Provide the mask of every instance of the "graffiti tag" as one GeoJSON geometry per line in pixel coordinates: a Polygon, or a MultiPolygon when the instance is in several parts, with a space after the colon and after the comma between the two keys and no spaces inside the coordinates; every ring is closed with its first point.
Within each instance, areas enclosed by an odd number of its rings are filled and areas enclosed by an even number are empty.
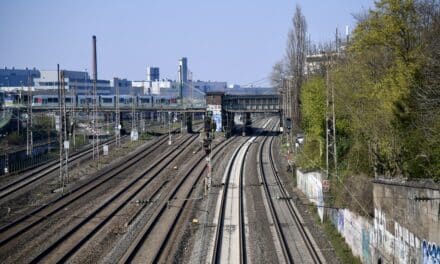
{"type": "Polygon", "coordinates": [[[423,263],[426,264],[440,264],[440,246],[433,243],[431,244],[424,240],[423,239],[422,247],[422,251],[423,263]]]}

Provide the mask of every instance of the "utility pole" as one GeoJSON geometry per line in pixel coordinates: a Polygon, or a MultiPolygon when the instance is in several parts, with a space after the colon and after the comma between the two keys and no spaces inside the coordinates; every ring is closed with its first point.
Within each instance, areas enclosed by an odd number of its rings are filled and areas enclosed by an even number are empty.
{"type": "Polygon", "coordinates": [[[290,135],[292,127],[292,121],[293,123],[292,116],[292,87],[290,77],[286,80],[286,88],[287,86],[286,96],[286,136],[288,148],[288,153],[290,153],[291,144],[290,135]]]}
{"type": "MultiPolygon", "coordinates": [[[[85,96],[86,112],[87,120],[91,125],[91,118],[92,120],[90,113],[90,105],[89,98],[91,97],[91,93],[89,83],[87,79],[87,69],[85,69],[84,76],[84,81],[86,88],[85,96]]],[[[89,137],[88,135],[87,141],[89,141],[89,137]]]]}
{"type": "Polygon", "coordinates": [[[168,112],[168,132],[169,136],[168,145],[172,145],[171,129],[171,112],[168,112]]]}
{"type": "Polygon", "coordinates": [[[180,82],[180,87],[179,96],[181,101],[181,105],[183,105],[183,68],[180,64],[179,66],[180,82]]]}
{"type": "Polygon", "coordinates": [[[131,138],[132,141],[137,141],[138,139],[137,121],[135,107],[135,94],[134,89],[132,86],[130,94],[131,96],[130,101],[131,99],[131,104],[132,110],[131,108],[132,119],[131,138]]]}
{"type": "Polygon", "coordinates": [[[5,175],[9,174],[9,152],[8,154],[9,147],[8,138],[8,134],[6,131],[5,136],[6,142],[5,159],[5,164],[4,171],[5,175]]]}
{"type": "Polygon", "coordinates": [[[63,149],[65,157],[65,165],[64,178],[67,184],[68,180],[69,182],[68,163],[68,153],[70,146],[69,141],[67,135],[67,115],[65,89],[64,75],[64,71],[61,71],[61,94],[62,114],[62,118],[61,120],[63,121],[61,125],[62,126],[62,130],[64,130],[64,134],[63,149]]]}
{"type": "Polygon", "coordinates": [[[97,166],[99,169],[99,140],[97,120],[98,118],[97,114],[98,114],[97,90],[97,59],[96,40],[96,36],[94,35],[92,39],[94,40],[92,41],[93,47],[93,118],[92,122],[93,138],[93,159],[97,159],[97,166]]]}
{"type": "Polygon", "coordinates": [[[207,111],[205,115],[204,124],[204,130],[202,136],[203,143],[203,147],[205,151],[207,164],[207,175],[205,179],[205,186],[204,191],[206,197],[208,194],[208,192],[211,187],[212,171],[211,157],[212,147],[212,138],[213,140],[214,131],[212,123],[212,113],[211,111],[207,111]]]}
{"type": "MultiPolygon", "coordinates": [[[[337,173],[337,157],[336,134],[336,123],[335,110],[334,91],[334,87],[330,77],[330,73],[331,67],[333,63],[333,55],[331,50],[327,52],[326,65],[327,63],[326,70],[326,120],[325,118],[326,126],[326,176],[329,180],[332,172],[336,177],[337,173]]],[[[336,55],[337,53],[337,30],[336,32],[336,55]]]]}
{"type": "Polygon", "coordinates": [[[282,80],[282,115],[283,133],[283,138],[285,134],[286,135],[287,126],[286,122],[287,116],[287,93],[286,80],[284,77],[282,80]]]}
{"type": "Polygon", "coordinates": [[[53,119],[52,117],[53,113],[50,113],[49,116],[51,117],[50,120],[50,125],[48,127],[48,132],[47,130],[48,138],[48,154],[50,154],[51,150],[51,129],[53,126],[53,119]]]}
{"type": "Polygon", "coordinates": [[[27,156],[32,155],[33,151],[33,144],[32,119],[32,114],[33,116],[32,109],[32,97],[31,78],[29,73],[28,78],[28,91],[27,110],[27,127],[26,125],[27,131],[27,149],[26,147],[27,152],[27,156]]]}
{"type": "Polygon", "coordinates": [[[60,84],[61,80],[59,64],[57,64],[57,72],[58,80],[57,84],[58,88],[58,99],[59,113],[58,117],[59,141],[59,157],[60,177],[60,182],[62,193],[64,192],[64,183],[63,162],[63,143],[62,122],[62,99],[61,86],[60,84]]]}
{"type": "Polygon", "coordinates": [[[71,140],[73,140],[73,148],[77,147],[76,146],[75,129],[75,123],[76,115],[75,111],[76,111],[75,107],[76,103],[76,90],[78,85],[76,80],[75,84],[77,85],[73,86],[73,87],[71,91],[72,98],[71,102],[70,121],[70,127],[69,132],[71,140]]]}
{"type": "Polygon", "coordinates": [[[185,118],[185,114],[184,112],[180,112],[179,114],[178,112],[178,116],[180,116],[180,132],[182,136],[184,130],[184,126],[183,119],[185,118]]]}
{"type": "Polygon", "coordinates": [[[119,147],[120,147],[120,135],[121,123],[120,118],[119,97],[119,86],[116,86],[116,97],[115,108],[116,106],[115,113],[115,128],[116,146],[119,147]]]}

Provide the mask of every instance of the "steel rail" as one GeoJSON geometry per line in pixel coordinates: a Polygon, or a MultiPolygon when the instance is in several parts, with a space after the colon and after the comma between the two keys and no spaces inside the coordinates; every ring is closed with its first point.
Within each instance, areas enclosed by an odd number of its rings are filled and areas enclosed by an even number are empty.
{"type": "MultiPolygon", "coordinates": [[[[226,172],[226,176],[223,180],[223,186],[218,219],[218,223],[216,227],[213,251],[211,258],[211,263],[219,263],[221,252],[221,248],[222,236],[224,225],[224,218],[226,202],[227,193],[229,182],[230,177],[234,163],[240,151],[249,140],[246,140],[236,149],[227,165],[226,172]]],[[[240,263],[247,263],[246,246],[246,242],[244,220],[243,193],[242,184],[245,161],[247,154],[249,148],[247,148],[245,154],[244,152],[243,161],[240,166],[239,201],[239,220],[240,230],[239,234],[240,240],[240,263]]]]}
{"type": "MultiPolygon", "coordinates": [[[[283,199],[291,215],[300,234],[304,241],[309,252],[315,263],[326,263],[324,258],[310,234],[306,229],[302,222],[298,213],[294,208],[291,201],[288,199],[283,199]]],[[[273,156],[273,145],[274,137],[271,137],[269,141],[269,150],[270,148],[269,154],[270,166],[273,174],[276,180],[277,185],[283,197],[288,197],[288,194],[281,180],[277,170],[275,168],[275,164],[273,156]]]]}
{"type": "Polygon", "coordinates": [[[287,240],[282,231],[280,223],[279,217],[275,209],[275,207],[271,197],[266,177],[267,176],[264,170],[263,165],[263,156],[264,150],[263,152],[264,145],[267,141],[267,137],[265,137],[259,146],[258,151],[258,156],[259,172],[261,176],[262,184],[265,195],[266,200],[268,205],[270,214],[272,218],[275,229],[281,248],[282,253],[284,257],[286,263],[293,263],[292,255],[288,249],[287,240]]]}
{"type": "MultiPolygon", "coordinates": [[[[59,160],[54,160],[47,163],[37,167],[33,169],[28,170],[29,175],[24,176],[10,182],[0,187],[0,201],[6,199],[10,196],[26,187],[39,180],[47,176],[51,173],[59,169],[59,160]]],[[[69,158],[69,162],[73,162],[82,158],[86,156],[92,152],[91,148],[87,147],[87,148],[75,153],[69,158]]],[[[105,144],[111,144],[115,143],[115,139],[111,139],[105,142],[105,144]]],[[[63,161],[63,165],[66,163],[63,161]]]]}
{"type": "Polygon", "coordinates": [[[239,151],[244,145],[248,141],[244,141],[246,142],[241,143],[239,147],[235,150],[226,170],[227,172],[226,177],[224,181],[222,192],[218,222],[215,232],[215,237],[212,258],[211,263],[219,263],[219,257],[221,253],[222,232],[223,230],[225,209],[226,203],[226,199],[229,179],[231,174],[234,162],[238,155],[239,151]]]}
{"type": "Polygon", "coordinates": [[[55,262],[60,263],[64,263],[72,256],[100,230],[123,208],[132,200],[154,179],[159,175],[162,170],[173,162],[175,158],[184,152],[185,148],[193,143],[197,139],[197,135],[192,135],[181,144],[172,149],[172,156],[168,153],[164,153],[162,157],[136,177],[126,186],[113,195],[103,204],[97,208],[65,234],[59,238],[47,248],[31,261],[31,263],[38,263],[48,256],[54,250],[86,224],[92,220],[101,212],[125,193],[129,192],[133,188],[137,188],[124,201],[120,202],[118,206],[95,226],[92,230],[82,237],[82,238],[79,242],[75,243],[74,247],[63,253],[62,257],[55,262]],[[152,175],[140,186],[135,186],[140,180],[145,178],[150,172],[161,164],[164,160],[168,160],[162,165],[160,170],[152,175]]]}
{"type": "Polygon", "coordinates": [[[156,149],[167,141],[167,136],[161,136],[156,142],[139,152],[133,154],[126,160],[119,162],[117,168],[110,167],[98,172],[97,176],[92,178],[88,181],[74,188],[64,195],[56,198],[48,203],[41,206],[7,224],[7,225],[0,227],[0,234],[2,238],[0,241],[0,247],[3,246],[16,237],[27,231],[47,218],[50,217],[61,210],[66,206],[81,198],[82,196],[91,192],[98,186],[110,180],[115,177],[121,172],[141,160],[155,151],[156,149]],[[22,228],[5,238],[4,233],[22,223],[44,211],[44,210],[48,210],[48,212],[34,221],[30,221],[22,228]]]}
{"type": "MultiPolygon", "coordinates": [[[[184,212],[187,207],[188,200],[192,194],[193,191],[198,184],[206,169],[206,164],[203,164],[203,168],[198,175],[196,179],[193,183],[192,187],[189,192],[186,193],[185,197],[182,201],[182,205],[178,206],[179,209],[177,214],[169,228],[166,233],[159,249],[154,255],[152,259],[152,263],[161,263],[161,257],[164,253],[167,246],[171,238],[173,233],[176,229],[178,222],[181,218],[182,213],[184,212]]],[[[228,145],[232,144],[232,141],[237,140],[242,137],[233,137],[223,142],[218,145],[214,146],[213,151],[213,158],[217,157],[228,145]]],[[[193,171],[194,171],[196,166],[200,166],[203,161],[203,157],[197,161],[197,165],[193,166],[191,171],[187,174],[189,175],[193,171]]],[[[127,258],[122,262],[127,262],[127,258]]],[[[156,223],[160,220],[158,220],[153,223],[156,223]]]]}
{"type": "MultiPolygon", "coordinates": [[[[202,156],[190,170],[180,180],[168,196],[164,199],[160,209],[156,210],[154,215],[143,229],[140,235],[138,235],[134,242],[118,262],[121,263],[131,263],[135,258],[137,253],[155,226],[159,221],[168,205],[168,201],[172,200],[172,197],[176,197],[177,192],[178,192],[183,184],[187,179],[204,160],[204,156],[202,156]]],[[[206,164],[203,164],[203,168],[197,176],[192,185],[189,192],[185,193],[182,205],[178,207],[179,209],[170,226],[167,230],[158,250],[153,255],[151,263],[159,263],[162,255],[172,234],[175,230],[178,222],[187,205],[188,199],[197,185],[203,175],[206,168],[206,164]]],[[[232,138],[213,147],[213,157],[216,157],[228,145],[236,138],[232,138]]]]}

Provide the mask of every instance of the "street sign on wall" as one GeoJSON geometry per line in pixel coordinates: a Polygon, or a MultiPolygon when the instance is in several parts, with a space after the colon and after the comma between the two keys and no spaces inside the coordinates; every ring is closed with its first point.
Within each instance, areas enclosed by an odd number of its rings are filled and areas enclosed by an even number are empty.
{"type": "Polygon", "coordinates": [[[323,192],[328,192],[330,189],[330,181],[328,180],[323,180],[322,183],[323,192]]]}

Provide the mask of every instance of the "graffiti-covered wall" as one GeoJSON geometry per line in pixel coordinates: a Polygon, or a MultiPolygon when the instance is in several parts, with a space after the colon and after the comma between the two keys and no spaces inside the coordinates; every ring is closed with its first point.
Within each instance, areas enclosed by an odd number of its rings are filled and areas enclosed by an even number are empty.
{"type": "Polygon", "coordinates": [[[322,174],[318,172],[312,172],[304,173],[297,169],[297,186],[308,198],[312,202],[318,206],[318,213],[321,219],[327,216],[343,237],[355,256],[359,256],[363,263],[389,263],[440,264],[440,189],[437,183],[426,181],[411,182],[386,180],[375,180],[373,190],[374,208],[374,218],[360,216],[347,209],[340,209],[326,208],[325,213],[322,188],[322,174]]]}
{"type": "Polygon", "coordinates": [[[374,235],[372,221],[368,218],[363,217],[356,214],[347,209],[337,209],[329,208],[326,212],[330,220],[337,229],[339,233],[343,236],[347,244],[351,249],[354,256],[358,256],[362,261],[364,263],[372,263],[372,255],[374,248],[373,242],[374,238],[373,237],[374,235]]]}
{"type": "Polygon", "coordinates": [[[410,182],[394,180],[376,180],[373,188],[374,196],[375,215],[374,222],[374,233],[376,248],[376,259],[386,263],[440,263],[440,192],[437,184],[432,182],[426,181],[410,182]]]}

